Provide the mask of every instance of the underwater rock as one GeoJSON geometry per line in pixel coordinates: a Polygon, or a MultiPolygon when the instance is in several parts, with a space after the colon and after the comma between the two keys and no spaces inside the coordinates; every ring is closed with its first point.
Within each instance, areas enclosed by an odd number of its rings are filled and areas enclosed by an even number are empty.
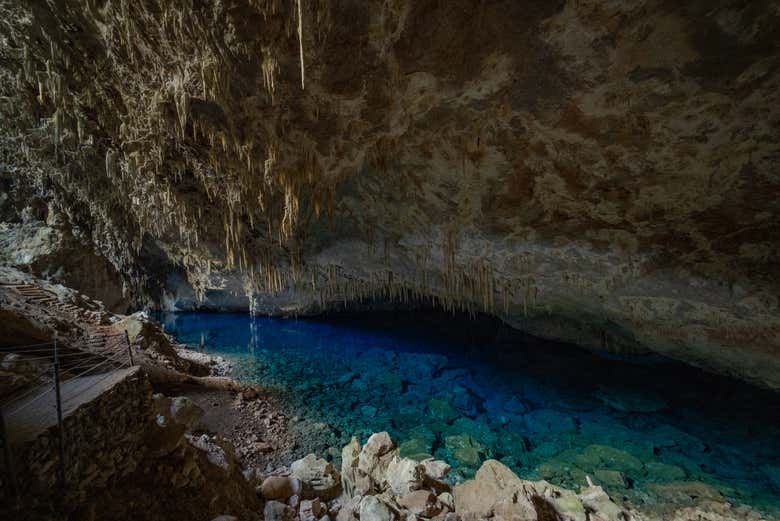
{"type": "Polygon", "coordinates": [[[765,465],[760,468],[767,477],[775,490],[780,494],[780,466],[765,465]]]}
{"type": "Polygon", "coordinates": [[[656,412],[665,409],[667,405],[666,401],[660,398],[648,395],[647,393],[640,394],[631,388],[623,387],[607,386],[601,385],[593,396],[618,411],[627,412],[645,412],[643,413],[656,412]]]}
{"type": "Polygon", "coordinates": [[[488,447],[494,446],[498,441],[498,434],[490,428],[486,421],[481,421],[485,417],[481,417],[474,419],[461,417],[454,421],[451,427],[447,431],[453,434],[469,435],[475,439],[480,443],[488,447]]]}
{"type": "Polygon", "coordinates": [[[402,442],[399,446],[399,455],[402,457],[407,457],[419,461],[429,458],[431,455],[432,443],[420,438],[412,438],[402,442]]]}
{"type": "Polygon", "coordinates": [[[570,415],[551,409],[536,409],[526,414],[522,417],[525,427],[530,433],[539,434],[545,434],[556,433],[575,429],[576,425],[575,421],[570,415]]]}
{"type": "Polygon", "coordinates": [[[625,476],[622,472],[616,470],[596,469],[594,472],[594,477],[597,483],[609,489],[624,489],[629,487],[625,476]]]}
{"type": "Polygon", "coordinates": [[[451,423],[462,415],[450,402],[446,397],[439,396],[432,398],[428,401],[428,410],[431,417],[442,421],[446,423],[451,423]]]}
{"type": "Polygon", "coordinates": [[[683,480],[686,476],[685,470],[678,466],[659,462],[647,462],[644,464],[647,475],[647,478],[656,481],[667,482],[683,480]]]}
{"type": "Polygon", "coordinates": [[[469,435],[454,435],[445,437],[445,449],[462,465],[468,467],[477,467],[484,458],[489,457],[490,453],[489,449],[469,435]]]}
{"type": "Polygon", "coordinates": [[[581,451],[574,459],[577,466],[587,472],[592,472],[600,468],[621,471],[634,476],[642,473],[644,465],[639,459],[625,451],[616,448],[603,445],[590,445],[581,451]]]}
{"type": "Polygon", "coordinates": [[[648,489],[657,496],[659,500],[673,504],[691,504],[702,500],[723,501],[723,495],[711,486],[698,481],[681,481],[671,483],[649,484],[648,489]]]}
{"type": "Polygon", "coordinates": [[[542,479],[551,481],[559,484],[564,483],[572,483],[582,485],[586,484],[586,472],[577,467],[572,462],[556,459],[552,459],[540,464],[537,468],[537,473],[542,479]]]}

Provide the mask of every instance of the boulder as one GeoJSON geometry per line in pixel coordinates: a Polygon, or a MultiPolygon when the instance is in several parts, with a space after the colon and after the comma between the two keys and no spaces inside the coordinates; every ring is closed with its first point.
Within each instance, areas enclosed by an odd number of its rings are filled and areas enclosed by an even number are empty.
{"type": "Polygon", "coordinates": [[[385,503],[381,501],[375,496],[364,496],[360,502],[359,515],[360,521],[392,521],[395,517],[393,513],[385,503]]]}
{"type": "Polygon", "coordinates": [[[768,479],[773,488],[778,492],[780,492],[780,466],[765,465],[761,467],[761,469],[768,479]]]}
{"type": "Polygon", "coordinates": [[[205,411],[195,404],[188,397],[179,396],[171,399],[170,408],[170,414],[175,422],[185,425],[188,429],[193,427],[197,421],[201,418],[205,411]]]}
{"type": "Polygon", "coordinates": [[[300,521],[316,521],[321,515],[325,513],[319,498],[316,498],[312,500],[305,500],[300,502],[299,511],[299,517],[300,521]]]}
{"type": "Polygon", "coordinates": [[[479,465],[483,458],[487,456],[489,452],[487,448],[472,437],[468,435],[454,435],[445,437],[445,447],[462,466],[471,467],[475,468],[479,465]]]}
{"type": "Polygon", "coordinates": [[[356,488],[357,490],[365,493],[377,490],[385,481],[388,466],[393,459],[397,457],[398,451],[395,444],[387,432],[382,432],[371,435],[359,454],[358,461],[356,488]]]}
{"type": "Polygon", "coordinates": [[[491,517],[498,507],[504,516],[515,521],[536,521],[537,517],[536,511],[530,498],[537,493],[529,483],[521,480],[506,466],[495,460],[486,460],[475,475],[475,479],[455,485],[454,492],[455,511],[466,521],[476,521],[483,518],[491,517]]]}
{"type": "Polygon", "coordinates": [[[294,521],[296,516],[295,510],[286,504],[278,501],[268,501],[265,505],[263,514],[265,521],[294,521]]]}
{"type": "Polygon", "coordinates": [[[269,500],[276,500],[285,501],[295,494],[300,493],[301,483],[296,479],[285,476],[268,476],[263,482],[260,487],[260,491],[264,499],[269,500]]]}
{"type": "Polygon", "coordinates": [[[627,518],[621,508],[612,502],[601,486],[589,486],[581,491],[579,497],[583,505],[589,512],[589,521],[621,521],[627,518]]]}
{"type": "Polygon", "coordinates": [[[342,449],[341,457],[342,461],[341,470],[341,475],[344,492],[348,498],[354,496],[357,479],[357,475],[358,461],[361,450],[360,444],[356,438],[352,437],[351,442],[342,449]]]}
{"type": "Polygon", "coordinates": [[[319,459],[313,454],[309,454],[304,458],[293,462],[290,468],[292,476],[300,481],[302,485],[302,497],[310,499],[316,497],[326,500],[332,499],[338,496],[341,491],[341,483],[339,474],[330,463],[323,459],[319,459]]]}
{"type": "Polygon", "coordinates": [[[455,507],[454,498],[452,494],[448,492],[444,492],[438,495],[437,499],[444,509],[445,508],[450,511],[454,511],[455,507]]]}
{"type": "Polygon", "coordinates": [[[598,469],[594,471],[594,477],[597,483],[609,489],[624,489],[628,487],[627,481],[623,473],[619,471],[613,470],[598,469]]]}
{"type": "Polygon", "coordinates": [[[574,491],[553,485],[545,481],[540,481],[532,484],[537,494],[533,499],[541,518],[546,519],[550,513],[554,519],[565,521],[587,521],[587,515],[584,507],[580,499],[574,491]]]}
{"type": "Polygon", "coordinates": [[[444,479],[451,469],[451,466],[444,461],[431,459],[426,459],[422,463],[425,478],[433,480],[440,480],[444,479]]]}
{"type": "Polygon", "coordinates": [[[360,510],[360,506],[363,496],[357,495],[352,497],[347,501],[341,505],[336,516],[336,521],[356,521],[360,510]]]}
{"type": "Polygon", "coordinates": [[[700,500],[723,501],[724,499],[721,493],[711,486],[702,482],[694,481],[680,481],[676,482],[659,484],[650,484],[646,487],[662,501],[671,504],[678,504],[683,505],[692,504],[700,500]]]}
{"type": "Polygon", "coordinates": [[[407,457],[419,461],[430,458],[432,450],[432,443],[427,440],[420,438],[412,438],[407,440],[399,445],[399,455],[402,457],[407,457]]]}
{"type": "Polygon", "coordinates": [[[649,480],[664,482],[683,480],[686,476],[685,470],[678,466],[659,462],[647,462],[645,465],[645,470],[649,480]]]}
{"type": "Polygon", "coordinates": [[[592,472],[598,468],[621,471],[630,476],[636,476],[642,473],[643,469],[643,464],[638,458],[623,450],[608,446],[595,444],[587,447],[579,454],[574,457],[574,461],[578,467],[588,472],[592,472]]]}
{"type": "Polygon", "coordinates": [[[416,461],[408,458],[401,458],[395,457],[388,466],[385,477],[387,483],[395,494],[401,496],[419,489],[422,485],[424,473],[424,467],[416,461]]]}
{"type": "Polygon", "coordinates": [[[428,405],[428,409],[431,417],[445,422],[450,423],[461,416],[461,414],[446,398],[440,397],[434,397],[429,400],[428,405]]]}
{"type": "Polygon", "coordinates": [[[441,505],[439,504],[435,495],[429,491],[425,490],[416,490],[405,495],[397,499],[398,505],[407,510],[416,516],[429,517],[433,517],[441,511],[441,505]]]}

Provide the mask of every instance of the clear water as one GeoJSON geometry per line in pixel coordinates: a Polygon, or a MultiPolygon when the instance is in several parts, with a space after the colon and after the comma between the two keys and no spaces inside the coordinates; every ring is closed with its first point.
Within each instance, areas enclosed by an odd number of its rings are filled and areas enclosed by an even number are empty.
{"type": "Polygon", "coordinates": [[[530,338],[493,322],[449,318],[434,313],[389,314],[298,320],[253,317],[235,314],[188,313],[163,315],[160,319],[179,341],[233,361],[237,378],[261,384],[277,393],[291,413],[327,425],[322,436],[338,449],[354,434],[364,441],[371,432],[388,430],[407,456],[433,455],[454,464],[454,479],[469,478],[486,458],[500,459],[525,479],[542,479],[577,489],[589,474],[615,499],[637,506],[684,504],[694,497],[720,493],[734,503],[750,505],[772,518],[780,513],[780,395],[658,358],[626,359],[600,356],[572,346],[530,338]]]}

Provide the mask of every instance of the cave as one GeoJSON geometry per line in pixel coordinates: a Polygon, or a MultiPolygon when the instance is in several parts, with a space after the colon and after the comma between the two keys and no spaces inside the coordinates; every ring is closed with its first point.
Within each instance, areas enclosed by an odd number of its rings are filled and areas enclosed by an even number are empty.
{"type": "Polygon", "coordinates": [[[4,518],[40,520],[495,521],[780,521],[780,7],[777,0],[644,0],[0,0],[0,432],[2,436],[0,512],[4,518]]]}

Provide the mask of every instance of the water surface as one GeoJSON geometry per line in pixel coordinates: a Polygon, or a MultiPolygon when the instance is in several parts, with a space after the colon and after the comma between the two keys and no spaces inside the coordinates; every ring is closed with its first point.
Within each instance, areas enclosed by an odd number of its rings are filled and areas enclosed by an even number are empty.
{"type": "Polygon", "coordinates": [[[663,359],[649,357],[629,359],[602,356],[567,345],[528,337],[490,320],[470,320],[420,312],[290,320],[210,313],[165,314],[161,318],[167,329],[193,348],[226,357],[235,364],[237,378],[261,384],[277,392],[290,413],[322,423],[321,437],[333,445],[332,458],[353,434],[364,441],[371,432],[387,430],[400,445],[403,455],[420,458],[432,455],[453,463],[455,480],[469,478],[486,458],[500,459],[525,479],[542,479],[576,489],[590,476],[616,499],[637,506],[684,504],[693,497],[724,496],[734,503],[746,503],[775,518],[780,510],[780,401],[779,395],[663,359]]]}

